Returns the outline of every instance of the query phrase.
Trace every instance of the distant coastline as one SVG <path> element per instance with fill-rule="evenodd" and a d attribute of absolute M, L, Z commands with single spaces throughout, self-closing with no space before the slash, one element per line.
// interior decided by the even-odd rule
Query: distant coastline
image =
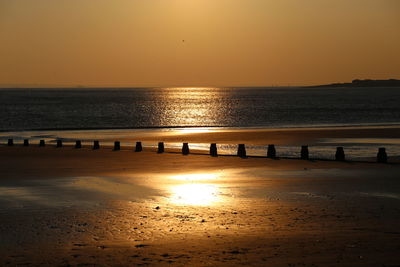
<path fill-rule="evenodd" d="M 349 87 L 353 88 L 358 87 L 400 87 L 400 80 L 395 79 L 379 80 L 374 80 L 368 79 L 362 80 L 356 79 L 349 83 L 335 83 L 322 85 L 310 86 L 305 86 L 305 87 L 310 88 L 314 88 L 335 87 Z"/>

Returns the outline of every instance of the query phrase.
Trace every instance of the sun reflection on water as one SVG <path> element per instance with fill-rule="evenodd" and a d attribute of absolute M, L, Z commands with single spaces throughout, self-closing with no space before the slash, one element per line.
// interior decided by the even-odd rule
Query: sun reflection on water
<path fill-rule="evenodd" d="M 203 132 L 209 132 L 210 130 L 202 127 L 221 125 L 222 116 L 223 112 L 220 99 L 225 95 L 220 89 L 212 88 L 199 88 L 195 87 L 183 88 L 172 88 L 164 88 L 155 98 L 156 103 L 161 101 L 162 105 L 156 105 L 157 113 L 154 117 L 157 125 L 169 125 L 192 126 L 197 126 L 200 128 L 183 128 L 180 133 L 177 130 L 176 134 L 184 134 Z"/>

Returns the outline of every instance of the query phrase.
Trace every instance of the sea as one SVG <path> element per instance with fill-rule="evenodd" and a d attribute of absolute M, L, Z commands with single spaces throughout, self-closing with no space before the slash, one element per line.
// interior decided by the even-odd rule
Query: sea
<path fill-rule="evenodd" d="M 46 138 L 50 142 L 70 136 L 74 131 L 92 133 L 98 138 L 110 138 L 112 132 L 121 131 L 129 135 L 136 130 L 151 129 L 171 131 L 189 128 L 216 129 L 248 129 L 350 126 L 381 126 L 400 125 L 400 88 L 313 88 L 291 87 L 247 87 L 177 88 L 64 88 L 0 89 L 0 142 L 4 142 L 9 138 L 20 140 L 27 138 L 34 140 Z M 321 145 L 315 148 L 315 156 L 321 158 L 332 158 L 332 150 L 339 144 L 345 146 L 350 152 L 350 158 L 356 159 L 376 155 L 376 148 L 382 146 L 388 147 L 392 155 L 400 155 L 400 140 L 395 139 L 378 139 L 373 142 L 338 140 L 331 141 L 321 140 Z M 296 157 L 298 149 L 287 147 L 280 150 L 280 156 Z M 228 154 L 235 154 L 235 144 L 221 144 L 222 151 Z M 250 154 L 259 155 L 265 154 L 265 147 L 249 147 Z M 207 144 L 192 144 L 198 148 L 208 149 Z M 85 134 L 86 140 L 91 140 L 90 135 Z"/>

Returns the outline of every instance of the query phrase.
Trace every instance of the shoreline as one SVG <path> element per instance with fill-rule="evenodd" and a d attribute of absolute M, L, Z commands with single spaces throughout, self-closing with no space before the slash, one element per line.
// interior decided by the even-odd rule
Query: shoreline
<path fill-rule="evenodd" d="M 275 144 L 277 151 L 277 157 L 284 158 L 299 158 L 300 148 L 306 144 L 309 148 L 311 159 L 334 159 L 336 147 L 344 147 L 348 159 L 356 161 L 375 161 L 378 148 L 385 147 L 391 162 L 400 160 L 400 126 L 387 127 L 377 126 L 374 127 L 340 127 L 318 128 L 291 128 L 269 129 L 232 129 L 198 128 L 187 128 L 164 130 L 155 129 L 149 130 L 111 130 L 59 131 L 0 133 L 0 142 L 6 145 L 9 138 L 14 139 L 14 145 L 19 146 L 24 139 L 29 139 L 32 146 L 36 146 L 42 138 L 48 144 L 54 147 L 56 140 L 62 140 L 65 146 L 73 146 L 76 140 L 80 140 L 83 147 L 91 147 L 94 140 L 98 140 L 101 147 L 112 147 L 114 141 L 120 141 L 121 147 L 128 147 L 133 150 L 136 142 L 140 141 L 145 149 L 154 150 L 159 142 L 164 142 L 166 150 L 180 151 L 181 143 L 189 143 L 190 150 L 208 154 L 208 150 L 211 143 L 216 143 L 220 155 L 236 155 L 238 144 L 245 144 L 248 156 L 266 156 L 266 147 L 271 144 Z"/>
<path fill-rule="evenodd" d="M 297 130 L 306 129 L 310 130 L 327 129 L 359 129 L 392 128 L 400 128 L 400 122 L 395 123 L 368 123 L 348 124 L 306 125 L 288 125 L 266 126 L 220 126 L 216 125 L 208 126 L 159 126 L 137 127 L 111 127 L 89 128 L 54 128 L 32 129 L 8 129 L 0 130 L 0 133 L 12 133 L 35 132 L 53 132 L 76 131 L 119 131 L 117 130 L 128 131 L 130 130 L 135 131 L 174 131 L 174 130 L 178 131 L 186 129 L 220 130 L 223 131 L 252 131 L 256 130 L 265 131 L 272 130 L 270 131 L 279 130 Z"/>
<path fill-rule="evenodd" d="M 202 139 L 209 143 L 217 142 L 222 140 L 231 141 L 237 141 L 246 140 L 253 144 L 259 144 L 263 139 L 265 144 L 270 144 L 268 137 L 273 137 L 281 140 L 276 143 L 283 144 L 287 139 L 298 140 L 313 140 L 327 138 L 371 138 L 375 137 L 388 138 L 400 138 L 400 126 L 388 126 L 330 127 L 300 128 L 296 127 L 292 128 L 212 128 L 200 128 L 196 127 L 188 128 L 172 128 L 167 130 L 161 129 L 115 129 L 93 130 L 52 130 L 4 132 L 0 133 L 0 139 L 6 140 L 14 135 L 6 135 L 15 133 L 26 134 L 27 138 L 37 139 L 42 137 L 46 138 L 46 134 L 53 138 L 57 138 L 57 134 L 63 133 L 72 136 L 71 139 L 75 140 L 79 140 L 79 135 L 87 138 L 81 138 L 82 140 L 103 140 L 120 137 L 121 140 L 150 141 L 162 141 L 166 142 L 171 141 L 191 141 L 195 142 Z M 35 134 L 43 133 L 40 135 L 35 135 L 29 136 L 30 133 Z M 73 138 L 74 134 L 78 136 Z M 110 134 L 115 135 L 110 137 Z M 266 135 L 263 138 L 262 134 Z"/>

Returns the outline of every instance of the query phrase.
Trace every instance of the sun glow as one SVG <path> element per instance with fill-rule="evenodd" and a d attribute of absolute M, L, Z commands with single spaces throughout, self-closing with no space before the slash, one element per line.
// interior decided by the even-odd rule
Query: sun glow
<path fill-rule="evenodd" d="M 175 180 L 188 181 L 195 181 L 214 180 L 218 178 L 219 176 L 218 174 L 212 173 L 202 173 L 200 174 L 191 174 L 179 175 L 171 176 L 171 178 Z"/>
<path fill-rule="evenodd" d="M 200 184 L 194 183 L 196 184 L 184 184 L 178 185 L 171 187 L 171 194 L 170 201 L 175 204 L 182 205 L 208 206 L 220 201 L 218 186 L 211 184 Z"/>
<path fill-rule="evenodd" d="M 182 128 L 177 130 L 177 134 L 181 134 L 196 133 L 202 133 L 215 132 L 218 130 L 207 128 Z"/>
<path fill-rule="evenodd" d="M 213 205 L 218 202 L 222 201 L 221 196 L 221 189 L 219 185 L 215 183 L 215 180 L 219 178 L 221 174 L 215 173 L 192 173 L 190 174 L 183 174 L 170 176 L 172 183 L 168 187 L 168 191 L 170 192 L 169 201 L 174 204 L 181 205 L 187 205 L 206 206 Z"/>

